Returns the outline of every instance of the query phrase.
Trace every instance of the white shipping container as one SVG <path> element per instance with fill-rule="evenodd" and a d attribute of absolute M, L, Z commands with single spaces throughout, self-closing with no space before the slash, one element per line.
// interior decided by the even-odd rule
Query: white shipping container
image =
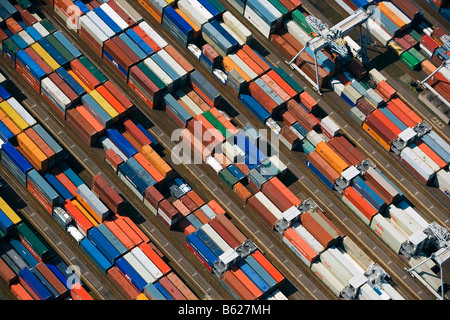
<path fill-rule="evenodd" d="M 103 147 L 105 150 L 106 151 L 110 149 L 112 149 L 121 157 L 123 161 L 126 161 L 128 159 L 122 151 L 107 137 L 105 136 L 101 138 L 101 142 Z"/>
<path fill-rule="evenodd" d="M 339 133 L 340 128 L 338 124 L 329 116 L 327 116 L 321 120 L 321 126 L 329 133 L 334 137 L 335 135 Z"/>
<path fill-rule="evenodd" d="M 260 190 L 259 192 L 255 194 L 255 197 L 271 212 L 273 216 L 274 216 L 279 220 L 283 218 L 282 212 L 268 199 Z"/>
<path fill-rule="evenodd" d="M 370 78 L 377 84 L 382 81 L 387 81 L 387 79 L 376 69 L 374 68 L 370 70 L 369 73 Z"/>
<path fill-rule="evenodd" d="M 423 229 L 427 228 L 429 224 L 414 208 L 409 205 L 406 201 L 403 200 L 398 203 L 398 207 L 404 210 L 406 214 L 407 214 Z"/>
<path fill-rule="evenodd" d="M 375 292 L 373 288 L 371 288 L 367 283 L 360 287 L 358 299 L 361 300 L 381 300 L 379 295 Z"/>
<path fill-rule="evenodd" d="M 139 23 L 139 26 L 152 40 L 162 49 L 168 45 L 168 43 L 145 21 Z"/>
<path fill-rule="evenodd" d="M 360 276 L 364 271 L 360 271 L 361 268 L 354 265 L 337 247 L 334 246 L 327 249 L 328 252 L 332 255 L 352 274 L 352 278 L 356 276 Z"/>
<path fill-rule="evenodd" d="M 19 32 L 18 33 L 18 34 L 27 44 L 29 46 L 35 42 L 35 40 L 29 35 L 27 31 L 23 30 Z"/>
<path fill-rule="evenodd" d="M 348 98 L 355 104 L 362 96 L 362 94 L 357 91 L 353 86 L 349 85 L 345 86 L 345 87 L 343 92 L 347 98 Z"/>
<path fill-rule="evenodd" d="M 235 30 L 233 30 L 223 22 L 219 22 L 219 24 L 225 31 L 229 33 L 229 35 L 237 41 L 240 47 L 244 45 L 245 43 L 246 42 L 233 31 Z"/>
<path fill-rule="evenodd" d="M 87 185 L 83 184 L 81 184 L 77 189 L 77 193 L 92 209 L 98 216 L 102 222 L 108 215 L 109 213 L 109 210 L 93 192 Z"/>
<path fill-rule="evenodd" d="M 401 159 L 405 161 L 421 176 L 427 181 L 431 179 L 435 173 L 432 168 L 421 159 L 417 156 L 417 155 L 410 147 L 406 147 L 401 151 L 400 155 Z"/>
<path fill-rule="evenodd" d="M 205 161 L 217 174 L 223 169 L 222 165 L 212 156 L 208 156 Z"/>
<path fill-rule="evenodd" d="M 372 219 L 370 226 L 371 230 L 373 230 L 394 252 L 398 254 L 400 251 L 401 245 L 406 242 L 408 238 L 401 232 L 387 219 L 380 214 L 376 214 Z"/>
<path fill-rule="evenodd" d="M 287 20 L 284 24 L 284 29 L 288 31 L 298 42 L 304 46 L 305 46 L 308 41 L 312 40 L 312 37 L 305 32 L 304 29 L 299 26 L 295 21 L 291 20 Z"/>
<path fill-rule="evenodd" d="M 203 113 L 203 112 L 200 108 L 184 91 L 180 90 L 179 89 L 176 93 L 176 96 L 193 112 L 196 116 Z"/>
<path fill-rule="evenodd" d="M 114 37 L 115 33 L 94 11 L 89 11 L 89 12 L 85 14 L 90 18 L 95 25 L 103 31 L 108 38 Z"/>
<path fill-rule="evenodd" d="M 349 280 L 353 278 L 353 274 L 331 253 L 329 249 L 328 249 L 323 252 L 322 252 L 320 256 L 320 260 L 336 278 L 340 281 L 342 285 L 347 286 L 349 281 Z"/>
<path fill-rule="evenodd" d="M 139 247 L 136 247 L 131 250 L 132 255 L 142 264 L 142 265 L 156 280 L 162 277 L 164 275 L 163 274 L 151 260 Z"/>
<path fill-rule="evenodd" d="M 37 122 L 35 118 L 18 102 L 16 98 L 12 97 L 7 100 L 7 101 L 10 106 L 15 110 L 30 127 L 36 124 Z"/>
<path fill-rule="evenodd" d="M 244 73 L 253 80 L 257 78 L 258 78 L 258 76 L 245 62 L 244 63 L 240 57 L 239 57 L 234 53 L 230 54 L 228 56 Z"/>
<path fill-rule="evenodd" d="M 315 261 L 317 262 L 312 263 L 310 268 L 313 273 L 317 275 L 316 276 L 320 278 L 323 283 L 331 290 L 336 297 L 339 297 L 341 292 L 345 287 L 323 264 L 323 263 L 319 261 Z"/>
<path fill-rule="evenodd" d="M 374 36 L 383 46 L 386 46 L 388 42 L 392 39 L 392 36 L 388 33 L 379 25 L 372 19 L 368 18 L 368 25 L 370 32 L 370 34 Z M 365 24 L 362 25 L 365 27 Z"/>
<path fill-rule="evenodd" d="M 298 222 L 297 222 L 292 225 L 292 227 L 296 232 L 301 237 L 314 249 L 317 253 L 320 253 L 326 248 L 322 245 L 321 245 L 319 241 L 302 225 Z"/>
<path fill-rule="evenodd" d="M 314 146 L 316 146 L 319 142 L 324 141 L 323 139 L 316 131 L 313 130 L 309 131 L 305 138 Z"/>
<path fill-rule="evenodd" d="M 389 283 L 383 282 L 382 281 L 381 286 L 382 288 L 385 293 L 389 295 L 392 300 L 405 300 L 398 292 L 398 291 L 393 288 Z"/>
<path fill-rule="evenodd" d="M 115 1 L 136 23 L 139 23 L 144 18 L 125 0 L 115 0 Z"/>
<path fill-rule="evenodd" d="M 355 274 L 360 276 L 360 275 L 364 274 L 365 270 L 347 253 L 340 247 L 337 247 L 337 248 L 341 254 L 342 254 L 346 261 L 348 261 L 353 267 L 358 272 Z"/>
<path fill-rule="evenodd" d="M 253 36 L 250 30 L 243 25 L 231 12 L 227 11 L 225 11 L 222 15 L 223 20 L 226 25 L 231 29 L 246 43 L 248 43 L 253 37 Z"/>
<path fill-rule="evenodd" d="M 440 190 L 450 196 L 450 173 L 447 171 L 443 169 L 442 169 L 438 171 L 435 178 L 435 184 L 439 189 Z"/>
<path fill-rule="evenodd" d="M 288 247 L 291 250 L 296 254 L 305 265 L 309 267 L 311 266 L 311 262 L 306 258 L 300 248 L 295 244 L 294 244 L 289 240 L 285 237 L 283 237 L 283 241 Z"/>
<path fill-rule="evenodd" d="M 335 93 L 339 95 L 337 96 L 341 96 L 342 92 L 344 91 L 345 87 L 338 79 L 334 78 L 333 77 L 330 81 L 330 84 Z"/>
<path fill-rule="evenodd" d="M 80 24 L 81 28 L 85 30 L 88 34 L 90 34 L 92 38 L 96 40 L 99 44 L 103 45 L 103 44 L 107 39 L 108 41 L 108 37 L 88 16 L 84 15 L 80 17 Z"/>
<path fill-rule="evenodd" d="M 146 283 L 152 283 L 156 281 L 156 280 L 153 276 L 136 258 L 132 253 L 131 251 L 126 253 L 123 257 L 131 266 L 142 278 Z"/>
<path fill-rule="evenodd" d="M 49 33 L 45 27 L 39 22 L 37 22 L 32 25 L 36 30 L 42 37 L 45 37 L 49 35 Z"/>
<path fill-rule="evenodd" d="M 236 147 L 236 145 L 232 145 L 229 141 L 224 141 L 226 142 L 222 143 L 221 148 L 223 153 L 231 162 L 235 163 L 237 160 L 238 155 L 238 151 Z"/>
<path fill-rule="evenodd" d="M 270 35 L 273 30 L 273 28 L 262 20 L 249 6 L 246 6 L 244 12 L 244 16 L 264 37 L 269 38 Z"/>
<path fill-rule="evenodd" d="M 197 28 L 201 29 L 203 25 L 207 23 L 209 19 L 201 13 L 200 9 L 194 6 L 188 2 L 184 0 L 179 0 L 181 1 L 178 1 L 177 5 L 180 11 L 186 15 Z"/>
<path fill-rule="evenodd" d="M 188 75 L 185 69 L 183 69 L 179 63 L 173 58 L 163 49 L 159 51 L 158 52 L 157 54 L 165 61 L 180 75 L 182 83 L 183 82 L 187 80 Z"/>
<path fill-rule="evenodd" d="M 69 98 L 55 85 L 53 81 L 48 78 L 44 78 L 41 82 L 41 87 L 52 96 L 53 99 L 62 107 L 64 107 L 61 109 L 65 109 L 65 107 L 71 104 L 71 102 Z"/>
<path fill-rule="evenodd" d="M 374 263 L 372 259 L 359 247 L 348 237 L 346 235 L 342 240 L 341 245 L 344 250 L 348 254 L 365 270 L 366 270 Z"/>
<path fill-rule="evenodd" d="M 367 225 L 371 224 L 370 223 L 370 220 L 357 208 L 354 204 L 343 195 L 342 197 L 342 201 L 348 206 L 351 211 Z"/>
<path fill-rule="evenodd" d="M 412 20 L 407 16 L 393 4 L 391 2 L 387 1 L 383 1 L 383 4 L 394 13 L 394 15 L 404 22 L 407 26 L 412 23 L 411 22 Z"/>
<path fill-rule="evenodd" d="M 168 92 L 172 92 L 173 84 L 173 80 L 154 60 L 149 57 L 144 60 L 143 61 L 145 65 L 149 68 L 166 84 L 168 88 Z"/>
<path fill-rule="evenodd" d="M 415 232 L 423 230 L 407 213 L 405 213 L 403 209 L 399 208 L 394 205 L 389 205 L 386 211 L 390 216 L 390 218 L 396 222 L 405 232 L 408 236 L 409 236 L 415 233 Z"/>
<path fill-rule="evenodd" d="M 277 155 L 273 155 L 269 157 L 269 158 L 271 165 L 269 168 L 273 165 L 277 170 L 281 173 L 285 172 L 287 170 L 287 166 L 281 161 Z"/>
<path fill-rule="evenodd" d="M 223 252 L 226 252 L 230 250 L 233 250 L 223 238 L 208 224 L 205 224 L 200 227 L 213 241 Z"/>
<path fill-rule="evenodd" d="M 112 9 L 108 3 L 104 3 L 99 6 L 122 30 L 124 30 L 128 28 L 128 23 L 124 20 Z"/>

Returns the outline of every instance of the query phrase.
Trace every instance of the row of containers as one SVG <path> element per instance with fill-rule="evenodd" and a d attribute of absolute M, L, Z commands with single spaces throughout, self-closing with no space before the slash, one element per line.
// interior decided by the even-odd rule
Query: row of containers
<path fill-rule="evenodd" d="M 62 68 L 66 65 L 56 62 L 57 70 L 69 76 L 58 81 L 50 92 L 56 92 L 60 100 L 50 99 L 44 86 L 48 79 L 58 73 L 56 69 L 40 82 L 41 93 L 60 115 L 70 124 L 90 146 L 99 141 L 105 150 L 105 159 L 114 169 L 120 177 L 142 201 L 149 205 L 162 221 L 172 228 L 185 216 L 194 219 L 195 215 L 190 211 L 186 212 L 186 204 L 176 198 L 171 201 L 159 197 L 161 193 L 155 187 L 164 188 L 169 181 L 175 188 L 177 182 L 188 187 L 180 177 L 176 177 L 176 173 L 158 154 L 154 149 L 157 142 L 142 125 L 136 124 L 127 117 L 127 110 L 133 106 L 120 91 L 112 85 L 100 71 L 94 67 L 86 57 L 79 54 L 65 62 L 71 67 Z M 146 41 L 154 47 L 164 58 L 173 57 L 169 62 L 171 66 L 179 66 L 177 60 L 190 71 L 194 69 L 144 21 L 140 21 L 139 26 L 133 24 L 135 30 L 143 26 Z M 165 89 L 169 87 L 180 95 L 203 101 L 200 95 L 191 90 L 184 94 L 178 78 L 176 83 L 172 78 L 166 84 L 167 78 L 162 77 L 161 83 Z M 229 276 L 226 283 L 232 290 L 234 296 L 243 297 L 237 290 L 241 290 L 243 281 L 247 284 L 251 283 L 240 272 L 237 266 L 236 270 L 240 275 L 239 281 L 233 276 Z M 154 79 L 153 71 L 142 62 L 135 70 L 140 80 L 145 76 L 144 71 Z M 264 292 L 264 298 L 282 299 L 286 297 L 272 286 Z M 75 92 L 75 88 L 79 87 L 79 95 L 66 105 L 61 105 L 60 101 L 69 101 L 68 86 Z M 212 217 L 212 208 L 221 207 L 216 203 L 211 201 L 201 207 Z M 265 267 L 276 270 L 260 251 L 256 252 Z M 128 82 L 136 92 L 149 92 L 140 86 L 139 82 Z M 199 81 L 198 85 L 203 91 L 204 80 L 199 74 L 194 74 L 192 82 Z M 52 62 L 51 57 L 55 58 L 60 56 L 54 52 L 54 56 L 46 56 L 45 62 Z M 192 200 L 186 196 L 185 201 L 192 207 Z M 251 265 L 260 272 L 259 262 Z M 282 276 L 278 273 L 276 279 L 280 284 Z M 50 35 L 61 32 L 53 29 Z M 202 214 L 203 210 L 195 210 L 196 214 Z M 81 226 L 85 233 L 89 237 L 86 228 Z M 114 109 L 117 113 L 111 117 L 111 113 Z M 178 119 L 179 115 L 174 113 L 173 118 Z M 139 94 L 147 102 L 145 95 Z M 163 68 L 167 70 L 167 61 Z M 153 102 L 147 103 L 153 108 Z M 131 16 L 125 21 L 131 21 Z M 208 106 L 205 101 L 203 107 Z M 144 80 L 147 84 L 152 82 Z M 158 60 L 158 64 L 164 65 Z M 185 222 L 183 229 L 187 227 Z"/>
<path fill-rule="evenodd" d="M 106 181 L 101 175 L 93 176 L 91 188 L 70 168 L 67 159 L 67 152 L 16 100 L 13 109 L 10 105 L 8 115 L 3 115 L 2 124 L 14 124 L 18 129 L 18 134 L 6 137 L 6 125 L 2 129 L 2 137 L 1 156 L 2 162 L 17 179 L 40 203 L 43 207 L 76 241 L 102 272 L 117 285 L 128 299 L 169 299 L 198 300 L 194 294 L 168 265 L 167 259 L 131 219 L 123 214 L 125 200 Z M 46 299 L 60 298 L 52 294 L 44 297 Z M 8 93 L 3 87 L 2 94 Z M 38 261 L 45 261 L 45 256 Z"/>
<path fill-rule="evenodd" d="M 82 283 L 60 256 L 58 256 L 32 226 L 10 207 L 3 198 L 0 198 L 0 278 L 18 300 L 44 300 L 48 299 L 75 300 L 89 300 L 93 299 Z"/>
<path fill-rule="evenodd" d="M 187 99 L 183 102 L 180 98 L 176 103 L 172 94 L 168 93 L 164 98 L 166 105 L 166 110 L 178 124 L 182 125 L 189 128 L 188 121 L 192 119 L 193 115 L 197 117 L 202 110 L 194 107 L 193 106 L 192 102 Z M 222 137 L 228 137 L 233 134 L 234 129 L 233 126 L 230 126 L 230 122 L 225 115 L 216 114 L 218 115 L 212 121 L 213 124 L 215 122 L 218 127 L 219 131 L 222 130 Z M 207 149 L 208 153 L 210 149 L 200 143 L 201 144 L 197 144 L 193 143 L 192 145 L 195 149 L 195 146 L 201 146 L 200 153 L 211 166 L 217 170 L 219 166 L 216 164 L 225 158 L 217 154 L 212 155 L 207 153 L 205 154 L 202 152 Z M 200 88 L 207 87 L 207 90 L 199 90 L 203 95 L 204 100 L 213 104 L 218 99 L 215 99 L 217 96 L 216 92 L 212 89 L 210 85 L 204 85 Z M 190 76 L 192 85 L 195 92 L 195 87 L 199 86 L 199 83 L 203 84 L 207 82 L 203 79 L 201 81 L 191 80 L 194 79 L 200 78 L 195 71 Z M 314 102 L 309 95 L 304 95 L 302 106 L 308 105 L 312 109 L 314 106 Z M 256 100 L 250 95 L 242 95 L 241 97 L 247 100 L 252 105 L 259 105 L 260 109 L 265 109 L 258 103 L 254 104 Z M 228 174 L 226 170 L 221 174 L 228 183 L 232 183 L 228 179 L 232 176 Z M 213 52 L 210 47 L 206 46 L 205 52 L 209 53 Z M 188 46 L 194 54 L 197 51 L 192 48 L 194 46 Z M 217 122 L 217 117 L 223 119 L 218 123 L 222 122 L 220 126 Z M 205 97 L 205 91 L 208 93 L 213 92 L 215 93 Z M 257 55 L 260 59 L 258 60 L 267 63 L 262 57 Z M 203 123 L 207 123 L 211 124 L 211 121 L 200 121 Z M 192 139 L 193 132 L 191 132 L 191 139 L 188 141 L 196 141 Z M 208 115 L 210 114 L 205 112 L 204 114 Z M 186 108 L 182 107 L 186 104 Z M 202 130 L 206 129 L 203 126 Z M 170 8 L 169 11 L 163 11 L 166 12 L 170 12 Z M 313 116 L 311 113 L 309 117 Z M 312 144 L 309 145 L 311 149 Z M 209 42 L 208 44 L 213 47 Z M 183 92 L 181 96 L 184 96 Z M 196 109 L 197 113 L 194 113 Z M 181 7 L 178 8 L 181 10 Z M 188 103 L 185 101 L 189 101 Z M 207 126 L 206 124 L 203 125 Z"/>
<path fill-rule="evenodd" d="M 414 113 L 403 100 L 396 95 L 396 90 L 388 84 L 386 78 L 374 69 L 369 72 L 355 59 L 350 61 L 345 67 L 339 60 L 343 61 L 342 57 L 334 57 L 325 47 L 318 55 L 319 76 L 323 86 L 329 86 L 352 107 L 350 115 L 386 149 L 397 153 L 401 162 L 405 162 L 411 167 L 413 173 L 422 184 L 429 185 L 435 185 L 443 192 L 448 195 L 449 174 L 448 169 L 449 156 L 447 143 L 428 127 L 426 122 Z M 292 12 L 291 19 L 286 20 L 283 27 L 270 36 L 272 43 L 291 60 L 313 36 L 313 30 L 305 19 L 306 11 L 302 13 L 298 10 Z M 256 93 L 252 96 L 265 108 L 253 107 L 255 114 L 264 115 L 264 121 L 277 111 L 274 107 L 281 105 Z M 300 69 L 312 78 L 315 78 L 315 68 L 312 51 L 307 50 L 297 57 L 296 63 Z M 314 100 L 304 92 L 299 95 L 300 104 L 306 112 L 312 111 L 316 105 Z M 358 44 L 349 37 L 344 37 L 345 41 L 355 58 L 358 58 L 361 49 Z M 424 49 L 423 43 L 427 43 L 427 37 L 434 42 L 428 34 L 414 42 Z M 247 102 L 253 100 L 247 95 L 242 93 L 241 98 L 247 106 L 256 104 Z M 312 115 L 308 115 L 310 124 L 319 124 L 319 121 Z M 408 50 L 417 52 L 410 56 L 418 57 L 421 53 L 411 45 Z M 392 7 L 393 3 L 385 2 L 380 2 L 378 6 Z M 428 61 L 423 57 L 411 65 L 416 65 Z M 430 51 L 432 57 L 443 56 L 434 50 Z M 282 100 L 283 95 L 279 93 L 278 97 L 279 104 Z M 402 41 L 397 38 L 393 40 L 405 44 L 407 40 Z M 441 75 L 440 71 L 430 81 Z M 288 110 L 290 102 L 285 100 Z M 374 110 L 380 108 L 374 114 L 370 115 Z M 409 38 L 415 41 L 412 34 Z M 249 89 L 252 93 L 252 83 Z"/>
<path fill-rule="evenodd" d="M 438 25 L 431 25 L 428 21 L 424 19 L 421 11 L 408 1 L 384 1 L 378 3 L 376 7 L 369 7 L 369 9 L 373 9 L 375 13 L 369 20 L 369 29 L 372 36 L 385 47 L 396 53 L 400 60 L 410 69 L 414 71 L 422 71 L 429 75 L 434 72 L 449 58 L 448 47 L 445 39 L 449 35 Z M 446 101 L 450 101 L 447 91 L 450 74 L 448 67 L 443 67 L 426 82 L 426 86 L 436 95 Z M 355 52 L 360 52 L 360 46 L 353 42 L 351 45 Z M 358 7 L 355 6 L 345 9 L 351 15 Z M 417 79 L 421 81 L 425 79 Z"/>

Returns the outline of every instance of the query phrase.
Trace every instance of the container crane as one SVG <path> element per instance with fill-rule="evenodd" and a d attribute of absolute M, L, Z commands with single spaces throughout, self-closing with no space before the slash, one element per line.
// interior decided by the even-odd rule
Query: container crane
<path fill-rule="evenodd" d="M 316 32 L 318 36 L 307 42 L 302 50 L 295 55 L 291 60 L 286 62 L 291 68 L 297 71 L 305 77 L 313 86 L 316 91 L 321 94 L 320 90 L 318 68 L 317 57 L 316 53 L 325 47 L 330 47 L 335 52 L 345 57 L 349 54 L 342 38 L 343 37 L 357 27 L 359 27 L 362 59 L 363 63 L 367 62 L 367 44 L 369 37 L 368 19 L 373 12 L 367 12 L 362 9 L 358 9 L 351 15 L 329 29 L 323 22 L 316 18 L 311 16 L 306 17 L 307 21 Z M 316 74 L 316 82 L 308 77 L 295 63 L 295 62 L 299 55 L 304 52 L 308 46 L 311 49 L 314 55 L 315 68 Z M 362 36 L 362 24 L 367 23 L 366 28 L 365 37 Z"/>
<path fill-rule="evenodd" d="M 427 82 L 432 76 L 438 72 L 443 68 L 447 68 L 449 66 L 450 62 L 450 58 L 445 60 L 444 60 L 440 66 L 423 80 L 422 81 L 418 81 L 420 85 L 428 89 L 432 92 L 438 97 L 450 108 L 450 102 L 448 101 L 444 98 L 430 86 Z M 442 47 L 446 50 L 450 52 L 450 36 L 448 35 L 444 35 L 440 38 L 443 43 Z"/>

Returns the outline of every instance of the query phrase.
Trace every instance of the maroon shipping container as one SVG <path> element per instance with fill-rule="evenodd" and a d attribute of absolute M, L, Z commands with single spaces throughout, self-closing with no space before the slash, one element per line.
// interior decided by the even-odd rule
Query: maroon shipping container
<path fill-rule="evenodd" d="M 359 81 L 365 77 L 368 73 L 364 66 L 358 61 L 355 59 L 353 59 L 348 65 L 347 67 L 350 72 L 355 76 L 358 81 Z"/>
<path fill-rule="evenodd" d="M 198 209 L 198 207 L 187 195 L 183 195 L 180 199 L 185 206 L 192 212 L 193 212 Z"/>
<path fill-rule="evenodd" d="M 217 63 L 220 57 L 220 56 L 217 51 L 212 48 L 210 44 L 206 44 L 202 46 L 202 52 L 211 62 L 216 63 Z"/>
<path fill-rule="evenodd" d="M 343 0 L 343 2 L 349 6 L 352 10 L 357 11 L 355 10 L 360 9 L 350 0 Z"/>
<path fill-rule="evenodd" d="M 389 125 L 394 125 L 391 123 L 382 121 L 377 117 L 376 117 L 374 113 L 373 113 L 366 117 L 365 122 L 372 130 L 380 136 L 380 138 L 390 145 L 392 144 L 392 143 L 397 137 L 390 129 Z"/>
<path fill-rule="evenodd" d="M 290 127 L 291 126 L 295 123 L 297 122 L 296 118 L 294 117 L 290 111 L 285 111 L 282 115 L 283 120 L 284 124 Z"/>
<path fill-rule="evenodd" d="M 66 121 L 71 128 L 90 146 L 94 145 L 98 137 L 98 133 L 87 121 L 76 109 L 72 108 L 66 111 Z"/>
<path fill-rule="evenodd" d="M 248 199 L 247 203 L 252 210 L 273 230 L 278 220 L 271 212 L 271 211 L 266 208 L 255 196 L 253 196 Z"/>
<path fill-rule="evenodd" d="M 270 65 L 267 64 L 249 45 L 245 44 L 244 44 L 241 49 L 261 68 L 262 68 L 265 73 L 271 69 Z"/>
<path fill-rule="evenodd" d="M 130 27 L 135 25 L 136 23 L 136 21 L 126 12 L 113 0 L 112 0 L 108 2 L 108 5 L 125 21 Z"/>
<path fill-rule="evenodd" d="M 320 121 L 314 116 L 306 111 L 299 103 L 292 99 L 287 102 L 287 108 L 290 113 L 296 118 L 299 123 L 309 131 L 314 130 L 314 129 L 319 127 L 320 125 Z"/>
<path fill-rule="evenodd" d="M 123 122 L 123 123 L 126 130 L 131 137 L 136 140 L 137 143 L 141 146 L 152 143 L 150 139 L 142 132 L 132 120 L 128 119 Z"/>
<path fill-rule="evenodd" d="M 157 212 L 158 212 L 158 216 L 166 225 L 170 227 L 180 219 L 183 217 L 179 211 L 166 199 L 165 199 L 160 202 Z"/>
<path fill-rule="evenodd" d="M 369 168 L 364 175 L 364 176 L 367 181 L 372 183 L 372 185 L 380 191 L 388 201 L 392 203 L 398 196 L 399 194 L 397 190 L 387 181 L 375 170 L 373 168 Z"/>
<path fill-rule="evenodd" d="M 287 210 L 293 206 L 291 201 L 286 197 L 282 191 L 273 184 L 272 179 L 267 182 L 263 184 L 261 190 L 266 197 L 282 212 L 286 211 Z"/>
<path fill-rule="evenodd" d="M 67 288 L 54 274 L 44 263 L 40 262 L 35 267 L 44 277 L 58 293 L 61 299 L 68 295 L 69 291 Z"/>
<path fill-rule="evenodd" d="M 16 281 L 17 280 L 17 276 L 12 269 L 10 269 L 8 265 L 0 258 L 0 277 L 4 282 L 5 284 L 10 285 Z"/>
<path fill-rule="evenodd" d="M 86 42 L 99 57 L 102 57 L 103 51 L 103 43 L 100 43 L 91 36 L 81 25 L 81 26 L 78 32 L 79 36 Z"/>
<path fill-rule="evenodd" d="M 223 274 L 222 281 L 242 300 L 254 300 L 254 296 L 253 295 L 241 281 L 229 270 Z"/>
<path fill-rule="evenodd" d="M 122 92 L 122 91 L 117 88 L 112 82 L 108 81 L 107 81 L 103 83 L 103 84 L 108 91 L 117 99 L 128 112 L 132 110 L 133 104 Z"/>
<path fill-rule="evenodd" d="M 338 139 L 333 138 L 327 143 L 338 155 L 342 156 L 341 157 L 349 166 L 353 165 L 357 165 L 361 162 L 353 155 L 340 143 Z"/>
<path fill-rule="evenodd" d="M 15 6 L 16 8 L 19 12 L 22 20 L 24 24 L 28 27 L 32 26 L 33 24 L 37 22 L 37 19 L 27 10 L 23 10 L 20 6 L 16 5 Z"/>
<path fill-rule="evenodd" d="M 335 231 L 337 235 L 334 239 L 341 238 L 345 237 L 345 234 L 332 223 L 325 215 L 320 209 L 316 209 L 316 211 L 311 213 L 312 216 L 321 216 L 319 217 L 323 219 L 323 222 L 329 225 L 329 227 Z"/>
<path fill-rule="evenodd" d="M 278 50 L 280 50 L 289 60 L 295 57 L 295 55 L 299 52 L 283 38 L 281 34 L 274 33 L 270 35 L 270 40 Z"/>
<path fill-rule="evenodd" d="M 98 192 L 96 192 L 100 199 L 106 203 L 112 204 L 110 208 L 113 212 L 117 214 L 121 212 L 123 208 L 125 201 L 107 182 L 100 174 L 93 177 L 92 188 L 95 188 Z"/>
<path fill-rule="evenodd" d="M 275 101 L 260 87 L 256 84 L 256 83 L 252 82 L 249 85 L 249 91 L 252 96 L 270 113 L 273 114 L 277 109 L 279 107 Z"/>
<path fill-rule="evenodd" d="M 108 278 L 119 288 L 120 288 L 122 293 L 125 295 L 128 300 L 134 300 L 139 294 L 139 292 L 123 274 L 116 268 L 118 267 L 113 266 L 112 268 L 108 269 L 107 273 L 106 273 Z"/>
<path fill-rule="evenodd" d="M 165 46 L 164 49 L 173 59 L 179 63 L 182 68 L 188 73 L 192 72 L 196 69 L 188 62 L 188 60 L 181 55 L 173 46 L 169 44 L 170 45 Z"/>
<path fill-rule="evenodd" d="M 160 202 L 164 200 L 165 199 L 163 195 L 153 186 L 149 186 L 145 191 L 144 197 L 156 210 L 158 207 Z"/>
<path fill-rule="evenodd" d="M 411 19 L 415 19 L 418 15 L 420 12 L 420 10 L 416 7 L 408 0 L 391 0 L 392 3 L 398 8 L 402 11 Z"/>
<path fill-rule="evenodd" d="M 316 238 L 319 243 L 326 248 L 327 248 L 334 242 L 334 238 L 330 235 L 330 233 L 325 230 L 319 223 L 319 222 L 314 219 L 309 212 L 305 212 L 300 215 L 301 223 L 305 228 L 307 230 L 312 234 L 314 238 Z"/>
<path fill-rule="evenodd" d="M 62 92 L 68 97 L 72 104 L 76 101 L 79 97 L 60 76 L 56 73 L 53 73 L 49 75 L 49 77 Z"/>
<path fill-rule="evenodd" d="M 365 116 L 367 116 L 373 112 L 376 109 L 374 105 L 368 101 L 365 97 L 363 97 L 357 101 L 356 106 Z"/>
<path fill-rule="evenodd" d="M 338 136 L 334 138 L 339 141 L 343 146 L 343 147 L 351 153 L 358 161 L 358 163 L 360 163 L 367 158 L 360 152 L 360 151 L 356 149 L 356 147 L 351 144 L 344 136 Z"/>
<path fill-rule="evenodd" d="M 185 296 L 187 300 L 199 300 L 194 294 L 182 281 L 174 272 L 168 272 L 170 273 L 166 274 L 167 279 L 171 281 L 180 292 Z"/>
<path fill-rule="evenodd" d="M 43 59 L 30 47 L 26 48 L 24 50 L 39 66 L 47 75 L 53 72 L 53 71 Z"/>
<path fill-rule="evenodd" d="M 350 166 L 353 164 L 344 156 L 343 152 L 346 152 L 344 151 L 343 151 L 340 144 L 336 144 L 336 140 L 331 139 L 331 140 L 328 141 L 327 144 L 330 148 L 333 151 L 348 165 L 346 166 Z"/>
<path fill-rule="evenodd" d="M 224 228 L 228 231 L 230 235 L 232 235 L 235 240 L 240 244 L 241 244 L 247 240 L 247 238 L 225 215 L 219 214 L 212 220 L 215 220 Z"/>
<path fill-rule="evenodd" d="M 330 182 L 334 184 L 334 183 L 340 176 L 340 174 L 325 160 L 315 151 L 313 151 L 307 156 L 307 160 L 312 164 L 313 164 L 315 168 L 321 172 Z"/>
<path fill-rule="evenodd" d="M 146 98 L 150 101 L 151 101 L 153 105 L 157 105 L 159 101 L 159 97 L 160 89 L 141 71 L 137 66 L 133 66 L 130 70 L 130 77 L 132 77 L 134 82 L 136 83 L 145 90 L 144 94 L 146 94 Z"/>
<path fill-rule="evenodd" d="M 283 125 L 280 131 L 280 135 L 291 145 L 290 150 L 294 149 L 300 141 L 300 140 L 299 136 L 292 131 L 291 128 L 285 125 Z"/>
<path fill-rule="evenodd" d="M 174 299 L 175 300 L 187 300 L 186 298 L 166 276 L 164 276 L 158 281 L 161 285 Z"/>
<path fill-rule="evenodd" d="M 110 149 L 105 152 L 105 161 L 108 163 L 117 171 L 119 165 L 123 163 L 123 159 L 112 149 Z"/>
<path fill-rule="evenodd" d="M 198 208 L 199 208 L 205 204 L 205 202 L 194 190 L 190 190 L 186 195 L 193 201 Z"/>
<path fill-rule="evenodd" d="M 234 248 L 238 247 L 241 243 L 238 242 L 216 219 L 212 219 L 214 220 L 210 220 L 208 224 L 221 236 L 230 247 Z"/>

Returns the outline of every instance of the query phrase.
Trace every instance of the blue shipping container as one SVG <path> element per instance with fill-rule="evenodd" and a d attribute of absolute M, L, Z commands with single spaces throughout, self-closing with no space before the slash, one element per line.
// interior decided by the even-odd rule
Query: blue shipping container
<path fill-rule="evenodd" d="M 80 243 L 81 248 L 86 252 L 89 257 L 93 260 L 103 273 L 106 273 L 108 269 L 112 267 L 111 263 L 89 239 L 85 238 Z"/>
<path fill-rule="evenodd" d="M 28 286 L 31 289 L 38 299 L 43 300 L 47 300 L 52 298 L 52 296 L 48 289 L 47 289 L 31 271 L 31 270 L 27 268 L 24 268 L 19 271 L 19 276 Z"/>
<path fill-rule="evenodd" d="M 239 100 L 256 116 L 263 124 L 271 116 L 270 112 L 267 111 L 255 98 L 250 95 L 246 94 L 239 94 Z"/>
<path fill-rule="evenodd" d="M 90 229 L 89 228 L 88 235 L 87 233 L 88 238 L 103 255 L 108 259 L 111 264 L 114 264 L 114 262 L 120 255 L 119 251 L 115 249 L 115 248 L 112 244 L 97 228 L 98 227 L 94 227 Z"/>
<path fill-rule="evenodd" d="M 123 135 L 119 133 L 117 129 L 107 129 L 107 135 L 114 144 L 124 153 L 127 158 L 130 158 L 138 152 L 128 141 Z"/>
<path fill-rule="evenodd" d="M 123 257 L 121 257 L 116 260 L 115 265 L 124 275 L 132 284 L 139 292 L 142 292 L 143 290 L 148 284 L 136 271 Z"/>
<path fill-rule="evenodd" d="M 368 184 L 363 181 L 361 177 L 357 176 L 352 180 L 352 184 L 356 191 L 362 195 L 378 212 L 381 212 L 386 205 L 386 203 Z"/>

